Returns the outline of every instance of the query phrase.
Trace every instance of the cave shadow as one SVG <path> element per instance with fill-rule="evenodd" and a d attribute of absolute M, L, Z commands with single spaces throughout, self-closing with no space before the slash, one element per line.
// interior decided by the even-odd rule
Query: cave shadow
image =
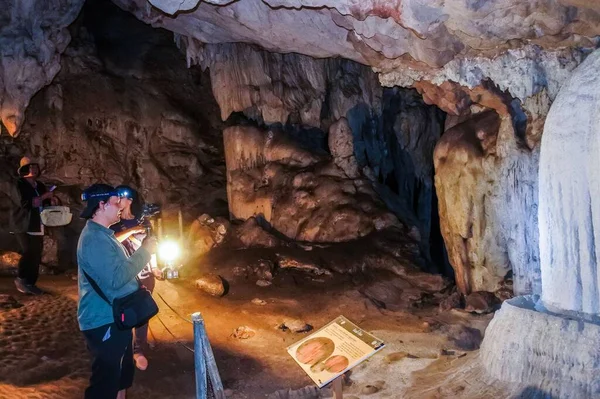
<path fill-rule="evenodd" d="M 516 398 L 521 399 L 559 399 L 558 397 L 552 394 L 537 387 L 530 386 L 525 388 L 522 392 L 517 395 Z"/>
<path fill-rule="evenodd" d="M 353 136 L 355 157 L 360 169 L 368 168 L 373 187 L 385 205 L 404 225 L 417 227 L 423 239 L 419 243 L 421 254 L 426 261 L 425 270 L 431 273 L 438 273 L 450 279 L 454 279 L 454 272 L 450 264 L 441 231 L 438 209 L 438 203 L 433 176 L 423 175 L 428 169 L 418 159 L 420 152 L 429 153 L 443 132 L 445 115 L 439 108 L 425 104 L 420 94 L 413 90 L 403 90 L 399 88 L 384 89 L 382 100 L 383 104 L 381 115 L 374 112 L 367 104 L 359 103 L 347 112 L 346 116 Z M 415 133 L 412 129 L 404 127 L 403 123 L 414 117 L 420 118 L 415 122 L 424 129 L 414 137 Z M 433 154 L 428 158 L 430 170 L 433 171 Z"/>
<path fill-rule="evenodd" d="M 195 397 L 196 378 L 195 373 L 194 344 L 194 340 L 179 340 L 173 335 L 173 342 L 161 342 L 147 354 L 151 366 L 142 373 L 136 373 L 134 384 L 131 390 L 136 396 L 157 397 L 159 392 L 167 393 L 173 397 Z M 264 383 L 260 386 L 265 390 L 261 394 L 267 394 L 280 388 L 285 384 L 284 380 L 278 383 L 278 374 L 270 372 L 259 359 L 223 346 L 211 344 L 217 369 L 224 389 L 232 389 L 246 393 L 244 389 L 246 385 L 245 381 L 253 381 L 259 378 L 263 381 L 269 381 L 274 385 L 270 387 Z M 256 397 L 261 395 L 257 392 L 251 392 Z M 290 356 L 290 364 L 294 361 Z M 166 370 L 164 365 L 170 365 Z"/>

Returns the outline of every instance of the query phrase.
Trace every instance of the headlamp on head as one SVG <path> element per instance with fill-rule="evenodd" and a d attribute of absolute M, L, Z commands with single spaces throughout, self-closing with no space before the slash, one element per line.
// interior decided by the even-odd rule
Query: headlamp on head
<path fill-rule="evenodd" d="M 124 188 L 118 188 L 115 194 L 117 196 L 120 198 L 134 199 L 133 198 L 133 193 L 130 189 Z"/>
<path fill-rule="evenodd" d="M 131 192 L 128 190 L 119 189 L 121 190 L 113 191 L 109 191 L 97 193 L 92 193 L 82 192 L 81 196 L 81 200 L 83 201 L 87 201 L 93 198 L 103 197 L 107 197 L 116 196 L 120 198 L 127 198 L 131 199 Z"/>

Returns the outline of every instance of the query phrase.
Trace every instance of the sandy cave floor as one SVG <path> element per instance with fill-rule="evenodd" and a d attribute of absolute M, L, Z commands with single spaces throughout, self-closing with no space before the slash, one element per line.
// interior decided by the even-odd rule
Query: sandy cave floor
<path fill-rule="evenodd" d="M 319 391 L 286 352 L 286 347 L 303 338 L 306 334 L 280 330 L 278 326 L 286 319 L 299 319 L 319 328 L 337 316 L 343 315 L 385 341 L 387 348 L 346 374 L 344 390 L 344 398 L 457 397 L 480 397 L 480 388 L 473 390 L 461 383 L 460 376 L 452 377 L 453 387 L 434 388 L 436 383 L 451 374 L 455 363 L 465 366 L 465 359 L 476 357 L 477 351 L 466 350 L 476 348 L 492 315 L 478 316 L 455 311 L 440 313 L 434 305 L 409 312 L 381 310 L 359 293 L 345 277 L 334 278 L 324 283 L 301 273 L 286 272 L 277 275 L 271 287 L 257 287 L 253 281 L 232 284 L 227 295 L 221 298 L 212 297 L 197 290 L 189 279 L 172 282 L 158 282 L 156 291 L 184 318 L 196 311 L 202 312 L 224 386 L 229 398 L 308 398 L 331 397 L 327 387 Z M 0 277 L 0 294 L 10 294 L 24 306 L 13 309 L 0 309 L 0 398 L 81 398 L 89 377 L 90 361 L 76 322 L 77 283 L 67 276 L 42 276 L 39 285 L 49 293 L 38 298 L 17 294 L 11 277 Z M 183 346 L 193 347 L 192 325 L 181 318 L 158 297 L 160 316 L 151 321 L 151 338 L 156 346 L 147 354 L 150 364 L 148 370 L 136 373 L 135 382 L 128 398 L 195 398 L 193 354 Z M 238 339 L 231 336 L 234 328 L 246 325 L 257 332 L 250 339 Z M 267 302 L 264 306 L 252 304 L 254 297 Z M 490 393 L 496 395 L 503 391 L 494 388 Z M 373 388 L 367 385 L 378 387 L 378 391 L 367 395 Z"/>

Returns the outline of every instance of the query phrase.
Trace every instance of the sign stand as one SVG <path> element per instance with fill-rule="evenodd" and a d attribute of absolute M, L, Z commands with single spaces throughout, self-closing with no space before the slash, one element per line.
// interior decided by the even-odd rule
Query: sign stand
<path fill-rule="evenodd" d="M 333 399 L 343 399 L 343 388 L 342 383 L 343 375 L 341 375 L 332 381 L 332 387 L 334 395 L 333 394 Z"/>

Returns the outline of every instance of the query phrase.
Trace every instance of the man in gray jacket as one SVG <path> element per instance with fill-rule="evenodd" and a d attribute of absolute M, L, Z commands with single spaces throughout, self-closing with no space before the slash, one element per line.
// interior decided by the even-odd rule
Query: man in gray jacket
<path fill-rule="evenodd" d="M 145 266 L 156 249 L 156 239 L 147 237 L 142 245 L 130 258 L 109 227 L 120 220 L 121 206 L 118 194 L 113 187 L 103 184 L 94 184 L 84 191 L 87 204 L 80 217 L 88 219 L 79 239 L 77 253 L 79 270 L 78 281 L 79 292 L 78 315 L 79 326 L 85 337 L 88 348 L 93 358 L 92 373 L 89 386 L 85 392 L 85 399 L 124 399 L 128 388 L 132 385 L 134 370 L 132 343 L 132 330 L 122 331 L 117 329 L 114 323 L 112 307 L 98 295 L 88 280 L 86 274 L 93 279 L 109 301 L 123 297 L 137 290 L 139 286 L 136 276 Z"/>

